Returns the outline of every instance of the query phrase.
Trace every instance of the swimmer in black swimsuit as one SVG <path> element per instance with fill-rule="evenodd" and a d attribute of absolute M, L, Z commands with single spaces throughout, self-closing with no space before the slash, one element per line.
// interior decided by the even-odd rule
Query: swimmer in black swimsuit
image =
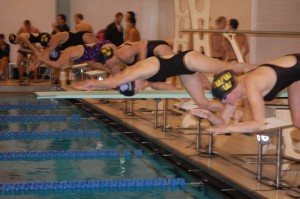
<path fill-rule="evenodd" d="M 69 47 L 86 44 L 89 44 L 98 43 L 99 41 L 94 34 L 91 33 L 86 31 L 82 31 L 84 32 L 78 32 L 74 33 L 70 32 L 61 32 L 54 35 L 52 37 L 50 41 L 49 46 L 43 53 L 44 56 L 48 56 L 51 51 L 57 47 L 58 47 L 58 50 L 62 51 Z"/>
<path fill-rule="evenodd" d="M 106 64 L 111 70 L 113 74 L 120 72 L 120 65 L 124 65 L 124 64 L 129 66 L 134 64 L 138 61 L 143 60 L 152 56 L 169 56 L 174 55 L 174 53 L 168 42 L 160 40 L 144 40 L 137 42 L 127 42 L 119 46 L 115 52 L 113 57 L 109 60 L 107 60 Z M 153 82 L 149 82 L 149 86 L 157 90 L 177 90 L 176 86 L 171 84 L 165 83 L 166 79 L 162 79 L 161 81 Z M 199 75 L 206 88 L 210 87 L 210 83 L 208 79 L 203 75 Z M 142 83 L 138 81 L 136 85 Z"/>
<path fill-rule="evenodd" d="M 48 44 L 50 40 L 50 36 L 48 33 L 42 32 L 44 33 L 20 33 L 18 36 L 12 33 L 9 35 L 9 39 L 10 43 L 15 44 L 21 44 L 21 50 L 20 48 L 18 52 L 20 56 L 18 54 L 17 62 L 20 80 L 22 83 L 23 79 L 24 67 L 21 63 L 23 62 L 25 57 L 30 54 L 30 55 L 34 55 L 29 51 L 32 50 L 33 52 L 40 51 L 40 47 L 34 44 L 39 43 L 44 47 L 48 46 Z M 34 71 L 34 80 L 35 82 L 39 82 L 38 77 L 38 73 L 37 69 L 32 71 Z M 35 58 L 34 56 L 30 56 L 30 60 L 34 60 Z M 25 49 L 27 51 L 21 51 Z"/>
<path fill-rule="evenodd" d="M 204 112 L 198 109 L 192 112 L 194 115 L 203 116 L 209 119 L 212 123 L 219 125 L 223 125 L 227 123 L 227 119 L 231 116 L 235 109 L 238 99 L 247 98 L 253 115 L 253 120 L 224 127 L 219 128 L 217 127 L 211 130 L 214 132 L 220 134 L 231 132 L 237 132 L 246 133 L 263 130 L 266 120 L 265 109 L 265 105 L 264 101 L 268 101 L 273 100 L 280 91 L 287 88 L 289 104 L 292 118 L 295 127 L 300 128 L 300 67 L 300 54 L 294 54 L 292 55 L 288 55 L 275 60 L 267 64 L 264 64 L 252 71 L 236 78 L 234 74 L 229 71 L 216 75 L 213 83 L 213 87 L 212 91 L 215 96 L 223 101 L 225 105 L 223 112 L 218 116 L 206 111 Z"/>
<path fill-rule="evenodd" d="M 101 49 L 105 47 L 110 47 L 111 49 L 115 49 L 116 47 L 112 44 L 108 42 L 98 42 L 100 43 L 90 44 L 79 45 L 72 47 L 68 48 L 63 51 L 59 53 L 57 53 L 57 57 L 55 57 L 55 61 L 51 60 L 47 57 L 43 56 L 41 52 L 35 52 L 38 59 L 38 62 L 34 63 L 29 67 L 27 71 L 30 71 L 37 67 L 36 64 L 39 64 L 39 62 L 43 62 L 48 65 L 54 68 L 61 69 L 65 69 L 70 68 L 70 61 L 75 61 L 76 63 L 92 61 L 97 61 Z M 103 66 L 101 69 L 109 72 L 109 69 L 107 67 Z"/>
<path fill-rule="evenodd" d="M 120 66 L 124 65 L 131 66 L 137 62 L 145 59 L 152 56 L 163 56 L 174 55 L 172 49 L 168 43 L 164 41 L 159 40 L 151 41 L 145 40 L 137 42 L 127 42 L 119 46 L 115 52 L 112 58 L 106 62 L 106 66 L 110 68 L 113 75 L 118 73 L 122 70 Z M 148 84 L 149 86 L 155 89 L 160 90 L 173 90 L 177 88 L 170 84 L 163 82 L 165 80 L 161 80 L 163 81 Z M 97 69 L 99 64 L 94 64 L 90 66 Z M 140 84 L 137 81 L 136 84 Z"/>
<path fill-rule="evenodd" d="M 216 108 L 220 108 L 219 104 L 209 103 L 205 97 L 199 75 L 195 72 L 206 73 L 216 73 L 228 69 L 232 69 L 238 72 L 244 72 L 252 69 L 256 67 L 255 65 L 244 63 L 230 64 L 206 56 L 197 51 L 186 51 L 175 55 L 160 57 L 159 58 L 154 56 L 138 62 L 130 67 L 128 67 L 120 73 L 101 81 L 91 81 L 75 86 L 75 88 L 85 90 L 91 90 L 115 88 L 121 85 L 137 80 L 147 80 L 151 82 L 156 82 L 168 77 L 179 75 L 183 85 L 198 105 L 209 110 L 215 110 Z M 136 92 L 143 88 L 136 86 Z"/>
<path fill-rule="evenodd" d="M 69 32 L 60 32 L 52 36 L 51 41 L 50 39 L 49 45 L 42 53 L 41 55 L 46 59 L 48 58 L 51 51 L 58 47 L 57 49 L 60 50 L 64 50 L 68 48 L 69 47 L 86 44 L 94 44 L 99 42 L 95 35 L 89 32 L 85 31 L 83 32 L 79 32 L 75 33 Z M 37 62 L 32 65 L 31 66 L 27 71 L 33 70 L 34 68 L 39 66 L 39 62 Z M 59 72 L 60 71 L 56 70 L 54 72 L 54 78 L 58 78 Z M 56 68 L 59 68 L 60 66 L 55 65 Z"/>
<path fill-rule="evenodd" d="M 9 39 L 10 43 L 15 44 L 20 44 L 25 48 L 29 48 L 34 51 L 39 50 L 37 47 L 37 46 L 31 44 L 40 43 L 43 47 L 47 47 L 50 41 L 50 36 L 48 33 L 44 32 L 41 33 L 22 33 L 17 36 L 16 35 L 11 33 L 9 36 Z"/>
<path fill-rule="evenodd" d="M 164 56 L 173 55 L 174 53 L 172 49 L 168 43 L 164 41 L 160 40 L 141 40 L 143 41 L 135 42 L 128 42 L 123 44 L 118 47 L 114 54 L 113 58 L 106 63 L 110 67 L 120 64 L 132 65 L 136 63 L 138 61 L 148 58 L 152 56 Z"/>

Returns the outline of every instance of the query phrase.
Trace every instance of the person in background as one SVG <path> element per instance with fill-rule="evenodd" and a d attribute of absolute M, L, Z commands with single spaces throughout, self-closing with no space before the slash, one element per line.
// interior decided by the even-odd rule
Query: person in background
<path fill-rule="evenodd" d="M 244 59 L 244 61 L 246 56 L 249 52 L 249 47 L 246 35 L 244 34 L 236 34 L 235 39 L 239 48 Z M 237 62 L 237 58 L 235 53 L 229 41 L 227 39 L 224 43 L 225 57 L 225 61 L 232 62 Z M 239 25 L 239 24 L 238 20 L 234 19 L 230 19 L 228 25 L 228 29 L 231 30 L 237 30 Z"/>
<path fill-rule="evenodd" d="M 136 27 L 136 22 L 135 13 L 131 11 L 128 11 L 126 14 L 126 27 L 125 42 L 128 41 L 133 42 L 140 41 L 140 34 L 137 28 Z"/>
<path fill-rule="evenodd" d="M 75 31 L 78 32 L 87 31 L 93 33 L 93 29 L 92 26 L 84 21 L 84 16 L 82 14 L 78 13 L 79 14 L 75 14 L 74 17 L 74 21 L 76 25 L 75 26 Z"/>
<path fill-rule="evenodd" d="M 223 44 L 224 42 L 224 38 L 222 34 L 223 33 L 212 33 L 211 36 L 211 56 L 216 59 L 223 60 L 224 52 Z M 215 30 L 224 30 L 226 26 L 226 18 L 223 16 L 221 16 L 217 18 L 215 22 Z"/>
<path fill-rule="evenodd" d="M 102 42 L 106 41 L 105 34 L 105 29 L 100 29 L 96 35 L 96 38 L 100 41 L 98 42 Z"/>
<path fill-rule="evenodd" d="M 0 34 L 0 67 L 2 72 L 1 79 L 2 77 L 4 81 L 8 80 L 8 76 L 7 69 L 9 61 L 10 50 L 10 46 L 3 40 L 5 39 L 4 34 Z"/>
<path fill-rule="evenodd" d="M 39 31 L 36 27 L 32 26 L 31 21 L 29 20 L 24 20 L 23 25 L 18 31 L 17 34 L 18 35 L 22 33 L 39 33 Z"/>
<path fill-rule="evenodd" d="M 23 63 L 24 63 L 26 56 L 27 58 L 27 53 L 26 53 L 19 51 L 18 50 L 17 57 L 17 65 L 19 76 L 19 78 L 20 82 L 24 81 L 24 77 L 23 77 L 25 70 Z M 31 24 L 30 20 L 24 20 L 23 25 L 19 30 L 17 33 L 17 36 L 20 36 L 21 33 L 39 33 L 39 30 Z M 23 46 L 25 45 L 20 44 L 20 49 L 29 49 L 28 46 Z M 37 79 L 37 73 L 35 70 L 35 79 Z"/>
<path fill-rule="evenodd" d="M 123 28 L 121 24 L 121 23 L 123 19 L 123 14 L 120 12 L 119 12 L 115 14 L 115 18 L 114 22 L 113 22 L 106 27 L 105 36 L 106 40 L 108 40 L 109 41 L 117 46 L 121 45 L 124 41 L 123 34 Z"/>
<path fill-rule="evenodd" d="M 64 14 L 60 14 L 58 15 L 57 15 L 56 19 L 56 23 L 53 23 L 52 26 L 53 30 L 51 34 L 52 35 L 63 32 L 69 32 L 70 30 L 70 29 L 66 23 L 67 18 L 66 17 Z M 59 73 L 60 71 L 58 69 L 54 69 L 53 75 L 53 79 L 54 81 L 52 82 L 58 83 L 58 79 Z"/>
<path fill-rule="evenodd" d="M 57 15 L 56 19 L 56 23 L 53 23 L 52 26 L 53 30 L 51 34 L 53 34 L 51 35 L 55 34 L 59 32 L 69 32 L 70 30 L 67 24 L 66 23 L 66 16 L 64 14 L 61 14 Z"/>

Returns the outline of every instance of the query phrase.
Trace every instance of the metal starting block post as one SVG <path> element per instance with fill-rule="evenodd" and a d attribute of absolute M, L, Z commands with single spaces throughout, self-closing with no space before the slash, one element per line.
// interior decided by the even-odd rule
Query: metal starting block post
<path fill-rule="evenodd" d="M 257 179 L 258 181 L 263 183 L 274 187 L 278 189 L 286 187 L 281 182 L 281 178 L 282 156 L 282 130 L 289 127 L 294 126 L 289 122 L 287 122 L 274 117 L 270 118 L 267 118 L 267 122 L 265 125 L 265 130 L 261 131 L 253 132 L 257 134 L 258 146 L 258 160 L 257 165 L 258 163 L 257 174 Z M 271 143 L 270 142 L 270 137 L 267 135 L 263 135 L 268 131 L 276 131 L 277 139 L 277 146 L 276 161 L 274 162 L 266 161 L 265 163 L 264 158 L 263 149 L 263 145 Z M 265 177 L 263 177 L 263 164 L 269 164 L 271 163 L 276 164 L 276 177 L 275 181 L 273 181 Z"/>
<path fill-rule="evenodd" d="M 197 122 L 196 127 L 197 125 L 196 134 L 196 149 L 198 152 L 197 156 L 198 155 L 200 155 L 205 157 L 209 157 L 211 158 L 215 156 L 217 154 L 213 152 L 213 133 L 211 131 L 207 134 L 208 133 L 203 134 L 203 132 L 201 135 L 201 130 L 203 130 L 201 126 L 201 122 L 203 118 L 197 117 Z M 208 147 L 206 151 L 200 151 L 204 148 L 201 148 L 201 136 L 203 135 L 207 135 L 209 136 Z"/>
<path fill-rule="evenodd" d="M 90 71 L 84 72 L 85 75 L 89 77 L 95 77 L 100 80 L 99 78 L 102 78 L 103 79 L 107 77 L 108 75 L 109 74 L 105 71 L 97 70 L 94 70 Z"/>
<path fill-rule="evenodd" d="M 74 70 L 80 70 L 81 75 L 81 79 L 84 80 L 84 71 L 87 71 L 87 68 L 88 64 L 86 63 L 81 63 L 83 64 L 78 64 L 72 65 L 71 69 Z"/>

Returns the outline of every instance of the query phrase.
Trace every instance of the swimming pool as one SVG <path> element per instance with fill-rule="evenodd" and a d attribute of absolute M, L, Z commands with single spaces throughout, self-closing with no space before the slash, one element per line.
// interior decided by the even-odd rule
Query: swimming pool
<path fill-rule="evenodd" d="M 56 101 L 48 100 L 36 100 L 34 96 L 30 95 L 1 95 L 0 104 L 54 104 L 56 109 L 48 109 L 40 110 L 37 108 L 20 108 L 20 106 L 13 107 L 0 110 L 1 116 L 40 115 L 65 115 L 68 120 L 57 122 L 51 121 L 33 122 L 35 121 L 25 122 L 16 121 L 10 122 L 0 122 L 1 133 L 6 133 L 11 131 L 27 133 L 30 132 L 41 132 L 35 137 L 14 137 L 0 140 L 0 150 L 2 153 L 13 152 L 33 152 L 54 151 L 88 151 L 115 150 L 119 154 L 109 157 L 56 157 L 42 158 L 36 157 L 30 158 L 4 159 L 0 159 L 0 182 L 3 186 L 7 184 L 14 183 L 53 182 L 72 182 L 106 180 L 105 181 L 131 179 L 184 178 L 187 183 L 185 186 L 157 186 L 117 188 L 108 187 L 96 188 L 35 190 L 16 191 L 12 190 L 6 191 L 3 187 L 0 196 L 7 198 L 101 198 L 101 197 L 112 198 L 226 198 L 221 193 L 217 193 L 214 189 L 205 184 L 199 184 L 193 185 L 188 183 L 199 181 L 194 177 L 130 139 L 125 135 L 119 132 L 114 128 L 98 120 L 83 110 L 78 108 L 68 101 L 60 100 Z M 47 137 L 40 135 L 44 132 L 65 131 L 81 131 L 84 130 L 100 130 L 99 136 L 75 136 Z M 75 115 L 80 115 L 80 121 L 72 121 L 71 117 Z M 141 149 L 143 155 L 135 155 L 134 153 L 137 149 Z M 125 151 L 130 151 L 132 155 L 124 155 Z"/>

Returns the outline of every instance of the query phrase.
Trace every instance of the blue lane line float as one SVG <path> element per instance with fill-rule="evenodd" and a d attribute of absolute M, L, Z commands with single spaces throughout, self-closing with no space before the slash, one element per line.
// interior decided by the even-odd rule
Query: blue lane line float
<path fill-rule="evenodd" d="M 39 160 L 60 159 L 72 159 L 81 158 L 85 159 L 86 158 L 116 158 L 123 155 L 124 157 L 124 151 L 123 153 L 116 150 L 105 149 L 103 150 L 79 150 L 57 151 L 55 150 L 51 151 L 43 151 L 21 152 L 4 152 L 0 153 L 0 161 L 9 161 L 24 160 L 26 161 L 31 160 Z M 138 150 L 135 150 L 134 154 L 139 154 L 135 156 L 137 157 L 141 157 L 142 155 L 142 150 L 138 149 L 139 153 L 135 152 Z"/>
<path fill-rule="evenodd" d="M 51 103 L 38 103 L 28 104 L 25 103 L 21 104 L 0 104 L 0 110 L 4 110 L 17 109 L 36 110 L 52 110 L 57 109 L 57 104 Z"/>
<path fill-rule="evenodd" d="M 72 116 L 71 114 L 70 121 L 73 123 L 80 122 L 81 120 L 81 116 L 77 114 L 73 114 Z"/>
<path fill-rule="evenodd" d="M 150 178 L 146 179 L 120 179 L 104 180 L 76 181 L 44 182 L 38 182 L 12 183 L 0 184 L 0 192 L 10 192 L 27 191 L 50 190 L 55 190 L 78 189 L 97 189 L 102 190 L 114 188 L 142 187 L 148 187 L 152 188 L 159 187 L 183 187 L 187 184 L 184 178 Z"/>
<path fill-rule="evenodd" d="M 31 139 L 40 140 L 46 139 L 65 138 L 80 138 L 99 137 L 100 135 L 100 130 L 96 129 L 97 130 L 67 130 L 47 131 L 0 131 L 0 140 L 33 140 Z"/>
<path fill-rule="evenodd" d="M 66 122 L 67 120 L 67 116 L 65 115 L 10 115 L 6 116 L 2 115 L 0 117 L 0 122 L 13 122 L 11 123 L 18 122 Z M 70 122 L 80 122 L 81 118 L 80 116 L 76 115 L 76 119 L 74 121 L 74 119 Z"/>

